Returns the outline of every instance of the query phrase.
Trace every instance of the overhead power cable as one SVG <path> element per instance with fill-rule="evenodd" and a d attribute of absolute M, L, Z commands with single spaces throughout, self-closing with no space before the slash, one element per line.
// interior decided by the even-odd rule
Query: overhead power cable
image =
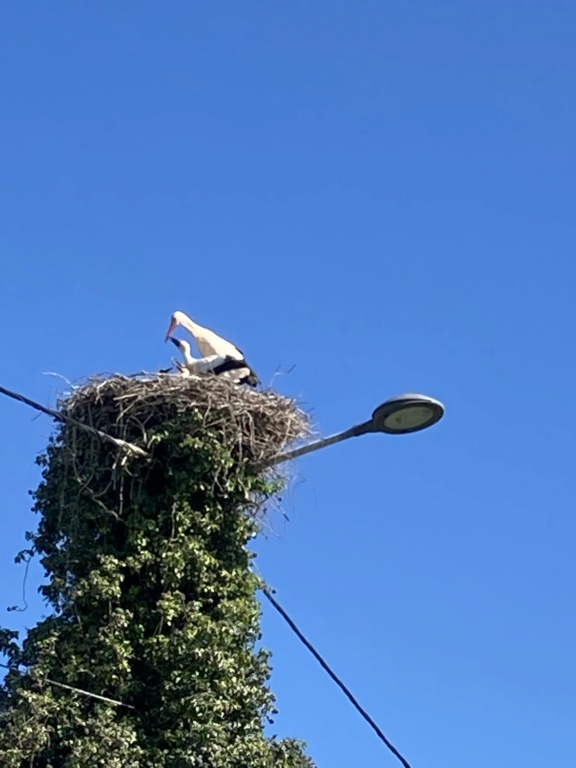
<path fill-rule="evenodd" d="M 89 425 L 84 424 L 58 411 L 51 409 L 36 402 L 19 393 L 12 391 L 0 386 L 0 393 L 6 396 L 23 403 L 34 409 L 50 416 L 54 419 L 62 423 L 68 423 L 76 427 L 84 430 L 104 440 L 113 444 L 122 449 L 140 456 L 148 456 L 148 454 L 141 448 L 133 444 L 110 435 Z"/>
<path fill-rule="evenodd" d="M 387 738 L 379 727 L 354 696 L 349 689 L 334 672 L 308 639 L 304 635 L 283 608 L 273 596 L 267 587 L 262 587 L 262 590 L 267 599 L 286 622 L 299 639 L 312 654 L 327 673 L 343 692 L 360 714 L 368 723 L 388 749 L 395 755 L 405 768 L 411 768 L 409 763 Z"/>
<path fill-rule="evenodd" d="M 135 709 L 135 707 L 129 704 L 126 704 L 120 701 L 98 694 L 93 693 L 76 687 L 53 680 L 49 678 L 44 678 L 44 681 L 48 683 L 69 691 L 88 697 L 92 698 L 112 704 L 116 706 L 122 706 L 131 709 Z M 10 666 L 6 664 L 0 663 L 0 666 L 10 670 Z"/>

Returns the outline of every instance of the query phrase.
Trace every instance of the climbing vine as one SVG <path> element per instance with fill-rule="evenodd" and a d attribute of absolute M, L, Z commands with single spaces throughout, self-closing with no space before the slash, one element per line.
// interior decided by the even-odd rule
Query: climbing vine
<path fill-rule="evenodd" d="M 297 740 L 268 738 L 264 728 L 276 712 L 269 684 L 269 652 L 257 647 L 260 637 L 257 577 L 252 570 L 248 540 L 258 533 L 263 507 L 282 487 L 282 479 L 263 470 L 265 459 L 305 431 L 305 420 L 292 402 L 269 393 L 246 392 L 223 381 L 116 377 L 88 382 L 60 405 L 64 413 L 143 449 L 146 455 L 132 455 L 74 425 L 61 424 L 38 462 L 43 478 L 33 497 L 40 524 L 28 537 L 32 551 L 39 557 L 47 575 L 40 589 L 51 611 L 19 641 L 15 632 L 0 630 L 0 646 L 9 670 L 0 689 L 0 763 L 7 768 L 162 768 L 310 768 L 313 764 Z"/>

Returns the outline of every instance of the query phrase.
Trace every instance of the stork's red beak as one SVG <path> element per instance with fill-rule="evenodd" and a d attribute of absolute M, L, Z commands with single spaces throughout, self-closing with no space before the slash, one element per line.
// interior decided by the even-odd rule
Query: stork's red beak
<path fill-rule="evenodd" d="M 177 322 L 173 319 L 172 320 L 166 335 L 165 340 L 166 342 L 170 338 L 172 333 L 177 326 Z"/>
<path fill-rule="evenodd" d="M 169 340 L 180 349 L 180 341 L 177 339 L 173 337 L 171 337 L 168 333 L 167 339 L 165 340 L 171 339 Z"/>

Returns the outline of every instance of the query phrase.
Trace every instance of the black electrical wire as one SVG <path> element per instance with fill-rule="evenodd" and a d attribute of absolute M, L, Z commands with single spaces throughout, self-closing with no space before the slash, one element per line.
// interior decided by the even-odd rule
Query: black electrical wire
<path fill-rule="evenodd" d="M 273 596 L 268 588 L 262 587 L 263 593 L 276 610 L 287 623 L 300 640 L 313 655 L 323 668 L 344 693 L 359 713 L 368 723 L 388 749 L 395 755 L 405 768 L 411 768 L 409 763 L 386 737 L 380 728 L 366 711 L 360 704 L 348 688 L 332 670 L 318 652 L 302 633 L 290 617 Z"/>

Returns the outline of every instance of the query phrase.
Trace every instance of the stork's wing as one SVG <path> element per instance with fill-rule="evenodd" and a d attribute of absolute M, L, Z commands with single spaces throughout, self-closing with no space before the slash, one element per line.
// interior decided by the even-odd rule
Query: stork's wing
<path fill-rule="evenodd" d="M 228 356 L 227 356 L 223 362 L 213 369 L 213 372 L 218 375 L 225 372 L 249 367 L 244 359 L 238 359 Z"/>
<path fill-rule="evenodd" d="M 215 354 L 225 357 L 230 357 L 236 359 L 242 359 L 244 354 L 234 345 L 230 342 L 224 339 L 208 329 L 202 329 L 202 334 L 197 334 L 195 337 L 196 344 L 202 356 L 205 357 Z"/>
<path fill-rule="evenodd" d="M 258 378 L 252 370 L 248 367 L 249 373 L 238 380 L 238 384 L 246 384 L 252 387 L 256 387 L 260 382 Z"/>

